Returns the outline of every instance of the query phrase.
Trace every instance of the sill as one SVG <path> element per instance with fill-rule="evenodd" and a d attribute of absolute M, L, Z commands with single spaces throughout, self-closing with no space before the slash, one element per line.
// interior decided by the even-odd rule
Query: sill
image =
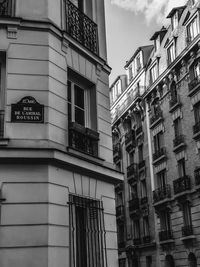
<path fill-rule="evenodd" d="M 157 164 L 161 161 L 163 161 L 167 158 L 165 154 L 163 155 L 160 156 L 160 157 L 153 161 L 153 165 L 159 165 Z"/>
<path fill-rule="evenodd" d="M 0 138 L 0 147 L 3 146 L 7 146 L 9 142 L 9 138 Z"/>
<path fill-rule="evenodd" d="M 196 140 L 200 139 L 200 131 L 196 132 L 198 133 L 193 134 L 193 139 Z"/>
<path fill-rule="evenodd" d="M 181 104 L 182 103 L 178 102 L 176 103 L 171 107 L 170 107 L 169 111 L 170 113 L 174 112 L 177 108 L 181 107 Z"/>
<path fill-rule="evenodd" d="M 180 238 L 181 241 L 186 241 L 194 239 L 196 239 L 195 235 L 190 235 Z"/>
<path fill-rule="evenodd" d="M 174 239 L 169 239 L 167 240 L 162 241 L 158 242 L 161 244 L 159 245 L 171 244 L 169 243 L 174 243 Z"/>
<path fill-rule="evenodd" d="M 104 159 L 94 156 L 90 155 L 79 150 L 77 150 L 71 147 L 67 147 L 67 151 L 70 153 L 71 153 L 75 156 L 79 157 L 80 158 L 84 158 L 82 159 L 87 160 L 91 162 L 97 162 L 95 163 L 103 164 L 104 160 Z"/>
<path fill-rule="evenodd" d="M 163 117 L 160 117 L 150 125 L 150 129 L 152 129 L 157 125 L 163 121 Z"/>
<path fill-rule="evenodd" d="M 178 145 L 174 147 L 173 152 L 176 153 L 180 152 L 180 151 L 185 149 L 186 146 L 184 142 L 183 142 Z"/>
<path fill-rule="evenodd" d="M 186 190 L 182 192 L 175 194 L 174 192 L 174 199 L 179 198 L 180 198 L 185 195 L 190 194 L 192 193 L 192 189 L 187 189 L 189 190 Z"/>
<path fill-rule="evenodd" d="M 165 198 L 165 199 L 158 201 L 154 203 L 153 204 L 153 205 L 155 208 L 162 205 L 167 205 L 165 204 L 171 201 L 171 198 Z"/>
<path fill-rule="evenodd" d="M 200 83 L 198 83 L 194 88 L 189 91 L 188 96 L 190 97 L 194 95 L 199 89 L 200 91 Z"/>

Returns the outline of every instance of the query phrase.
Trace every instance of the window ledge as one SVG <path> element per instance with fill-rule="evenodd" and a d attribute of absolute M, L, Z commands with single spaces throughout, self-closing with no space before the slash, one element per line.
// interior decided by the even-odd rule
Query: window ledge
<path fill-rule="evenodd" d="M 167 156 L 164 154 L 162 155 L 153 161 L 153 165 L 158 165 L 160 161 L 162 161 L 166 160 Z"/>
<path fill-rule="evenodd" d="M 175 153 L 179 153 L 180 151 L 185 149 L 186 145 L 184 142 L 181 142 L 180 144 L 174 147 L 173 152 Z"/>
<path fill-rule="evenodd" d="M 194 239 L 196 239 L 195 235 L 190 235 L 180 238 L 181 241 L 186 241 Z"/>
<path fill-rule="evenodd" d="M 154 203 L 153 204 L 153 205 L 155 208 L 159 206 L 165 205 L 169 205 L 168 204 L 171 200 L 172 199 L 168 197 L 164 199 L 156 202 Z"/>
<path fill-rule="evenodd" d="M 163 121 L 163 117 L 159 117 L 158 119 L 153 122 L 150 126 L 150 129 L 152 129 L 157 125 Z"/>
<path fill-rule="evenodd" d="M 9 142 L 9 138 L 0 138 L 0 147 L 3 146 L 7 146 Z"/>
<path fill-rule="evenodd" d="M 103 164 L 104 160 L 104 159 L 94 156 L 90 155 L 79 150 L 75 150 L 77 149 L 71 147 L 67 147 L 67 151 L 70 153 L 72 153 L 72 154 L 81 158 L 85 158 L 83 159 L 94 162 L 101 164 Z"/>
<path fill-rule="evenodd" d="M 199 89 L 200 91 L 200 83 L 198 83 L 194 88 L 189 91 L 188 96 L 190 97 L 194 95 Z"/>
<path fill-rule="evenodd" d="M 173 112 L 180 107 L 181 107 L 181 103 L 180 102 L 176 102 L 173 106 L 170 107 L 169 112 L 172 113 Z"/>

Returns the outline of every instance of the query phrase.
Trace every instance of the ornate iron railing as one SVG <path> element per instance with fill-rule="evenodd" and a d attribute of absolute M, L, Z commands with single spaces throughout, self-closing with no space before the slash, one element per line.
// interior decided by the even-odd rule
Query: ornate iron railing
<path fill-rule="evenodd" d="M 69 35 L 84 46 L 85 47 L 91 51 L 96 54 L 98 54 L 98 33 L 97 24 L 95 23 L 87 16 L 76 7 L 71 1 L 67 0 L 66 1 L 66 30 Z"/>
<path fill-rule="evenodd" d="M 193 226 L 191 225 L 186 225 L 188 226 L 183 226 L 182 229 L 182 235 L 183 237 L 193 235 Z"/>
<path fill-rule="evenodd" d="M 159 239 L 160 241 L 164 241 L 168 240 L 173 239 L 173 235 L 171 230 L 162 230 L 164 231 L 160 231 L 159 234 Z"/>
<path fill-rule="evenodd" d="M 0 17 L 6 17 L 11 16 L 11 7 L 12 1 L 10 0 L 1 0 L 0 3 Z"/>
<path fill-rule="evenodd" d="M 153 155 L 153 161 L 154 161 L 165 155 L 166 155 L 166 148 L 164 147 L 160 148 L 159 150 L 155 151 L 155 153 Z"/>
<path fill-rule="evenodd" d="M 171 189 L 170 185 L 167 184 L 163 187 L 157 188 L 157 189 L 153 191 L 153 199 L 154 203 L 164 200 L 167 198 L 170 198 L 171 196 Z"/>
<path fill-rule="evenodd" d="M 5 111 L 4 110 L 0 110 L 0 138 L 3 138 L 4 136 L 4 119 Z"/>
<path fill-rule="evenodd" d="M 181 144 L 184 143 L 184 135 L 178 135 L 178 137 L 177 135 L 173 141 L 174 148 L 175 147 L 176 147 Z"/>
<path fill-rule="evenodd" d="M 197 122 L 193 127 L 193 134 L 198 134 L 196 133 L 200 132 L 200 122 Z"/>
<path fill-rule="evenodd" d="M 127 178 L 131 177 L 133 175 L 137 176 L 137 164 L 133 163 L 127 167 Z"/>
<path fill-rule="evenodd" d="M 196 77 L 188 83 L 188 88 L 190 93 L 198 84 L 199 86 L 200 83 L 200 75 Z"/>
<path fill-rule="evenodd" d="M 185 176 L 181 177 L 177 179 L 174 181 L 173 182 L 174 190 L 174 194 L 175 194 L 181 193 L 187 190 L 190 190 L 191 188 L 191 181 L 189 176 Z"/>
<path fill-rule="evenodd" d="M 198 185 L 200 185 L 200 167 L 194 171 L 195 180 L 195 184 Z"/>
<path fill-rule="evenodd" d="M 90 129 L 84 127 L 76 123 L 71 123 L 69 126 L 69 146 L 75 149 L 90 155 L 98 157 L 98 147 L 99 133 L 96 132 Z"/>
<path fill-rule="evenodd" d="M 164 117 L 163 116 L 163 115 L 161 110 L 157 110 L 155 114 L 156 115 L 153 115 L 150 119 L 150 124 L 152 125 L 153 124 L 158 120 Z"/>
<path fill-rule="evenodd" d="M 145 160 L 141 160 L 138 164 L 138 169 L 140 169 L 144 167 L 145 167 Z"/>

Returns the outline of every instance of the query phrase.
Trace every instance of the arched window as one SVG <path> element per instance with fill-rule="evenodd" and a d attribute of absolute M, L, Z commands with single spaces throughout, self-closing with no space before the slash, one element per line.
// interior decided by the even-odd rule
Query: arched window
<path fill-rule="evenodd" d="M 197 261 L 196 257 L 194 253 L 189 253 L 188 258 L 188 266 L 191 267 L 197 267 Z"/>
<path fill-rule="evenodd" d="M 172 255 L 167 255 L 165 258 L 165 267 L 175 267 L 175 265 L 174 260 Z"/>

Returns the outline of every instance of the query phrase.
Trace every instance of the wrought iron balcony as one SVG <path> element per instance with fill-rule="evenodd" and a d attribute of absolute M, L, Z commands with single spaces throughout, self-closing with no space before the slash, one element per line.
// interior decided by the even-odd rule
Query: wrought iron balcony
<path fill-rule="evenodd" d="M 142 134 L 142 126 L 139 126 L 136 130 L 136 136 L 140 134 L 141 132 Z"/>
<path fill-rule="evenodd" d="M 195 184 L 198 185 L 200 185 L 200 167 L 194 171 L 195 180 Z"/>
<path fill-rule="evenodd" d="M 188 83 L 189 94 L 198 84 L 199 86 L 200 83 L 200 76 L 198 76 L 196 77 Z"/>
<path fill-rule="evenodd" d="M 183 227 L 182 228 L 182 236 L 184 237 L 193 235 L 193 226 L 192 225 L 188 225 Z"/>
<path fill-rule="evenodd" d="M 163 156 L 167 155 L 166 154 L 166 148 L 164 147 L 160 148 L 159 150 L 155 151 L 155 153 L 153 155 L 153 161 L 155 161 L 162 157 Z"/>
<path fill-rule="evenodd" d="M 151 239 L 150 235 L 145 235 L 147 236 L 143 236 L 143 243 L 150 243 L 151 241 Z"/>
<path fill-rule="evenodd" d="M 174 194 L 178 194 L 187 191 L 185 190 L 190 190 L 191 188 L 191 181 L 189 176 L 185 176 L 181 177 L 177 179 L 174 181 L 173 182 L 174 190 Z"/>
<path fill-rule="evenodd" d="M 136 197 L 130 200 L 129 201 L 129 212 L 131 213 L 139 209 L 139 198 Z"/>
<path fill-rule="evenodd" d="M 175 147 L 179 146 L 179 145 L 184 143 L 184 135 L 178 135 L 178 137 L 177 135 L 173 141 L 174 148 Z"/>
<path fill-rule="evenodd" d="M 170 185 L 167 184 L 163 187 L 157 188 L 157 189 L 153 191 L 153 199 L 154 203 L 156 203 L 160 201 L 164 200 L 171 197 L 171 189 Z"/>
<path fill-rule="evenodd" d="M 200 122 L 197 122 L 193 127 L 193 133 L 194 135 L 200 132 Z"/>
<path fill-rule="evenodd" d="M 156 115 L 153 115 L 150 119 L 150 124 L 152 125 L 153 124 L 160 119 L 164 118 L 163 117 L 162 111 L 161 110 L 157 110 L 155 114 Z"/>
<path fill-rule="evenodd" d="M 77 150 L 96 157 L 98 156 L 98 147 L 99 133 L 96 132 L 90 129 L 84 127 L 74 122 L 69 124 L 69 146 Z"/>
<path fill-rule="evenodd" d="M 141 243 L 141 238 L 140 237 L 138 238 L 133 238 L 133 244 L 136 245 L 140 245 Z"/>
<path fill-rule="evenodd" d="M 138 164 L 138 169 L 140 169 L 144 167 L 145 167 L 145 160 L 141 160 Z"/>
<path fill-rule="evenodd" d="M 127 178 L 129 178 L 133 176 L 137 176 L 137 164 L 133 163 L 127 167 Z"/>
<path fill-rule="evenodd" d="M 172 239 L 173 239 L 173 235 L 171 230 L 162 230 L 164 231 L 160 231 L 159 234 L 159 239 L 162 243 L 162 241 L 166 241 Z"/>
<path fill-rule="evenodd" d="M 0 3 L 0 17 L 6 17 L 11 16 L 11 7 L 12 1 L 10 0 L 1 0 Z"/>
<path fill-rule="evenodd" d="M 80 11 L 71 1 L 67 0 L 66 1 L 66 30 L 69 35 L 85 47 L 91 51 L 96 54 L 98 54 L 98 33 L 97 24 L 93 22 L 90 18 Z"/>
<path fill-rule="evenodd" d="M 134 134 L 134 132 L 135 131 L 131 130 L 127 133 L 126 132 L 125 138 L 125 142 L 126 150 L 129 151 L 134 148 L 136 147 L 136 142 Z"/>
<path fill-rule="evenodd" d="M 4 136 L 4 119 L 5 111 L 4 110 L 0 110 L 0 138 L 3 138 Z"/>
<path fill-rule="evenodd" d="M 118 205 L 116 208 L 116 215 L 117 217 L 124 216 L 124 205 Z"/>
<path fill-rule="evenodd" d="M 141 200 L 141 204 L 146 204 L 148 201 L 148 197 L 146 196 L 144 197 L 142 197 Z"/>

